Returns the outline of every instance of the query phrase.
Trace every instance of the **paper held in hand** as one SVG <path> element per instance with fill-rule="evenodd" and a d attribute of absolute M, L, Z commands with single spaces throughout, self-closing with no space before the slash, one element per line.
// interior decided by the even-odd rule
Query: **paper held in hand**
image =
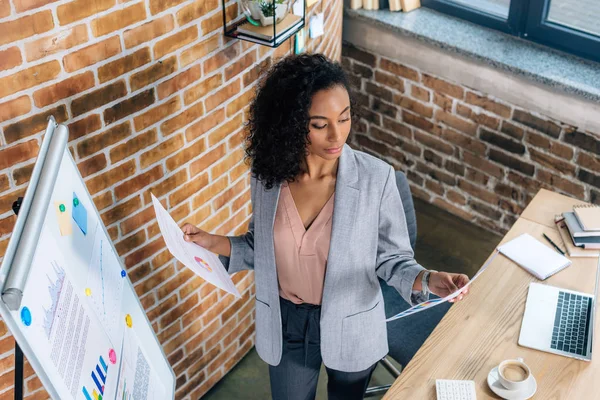
<path fill-rule="evenodd" d="M 479 277 L 485 270 L 497 255 L 498 251 L 496 250 L 493 254 L 488 260 L 465 286 L 445 297 L 441 298 L 432 299 L 416 305 L 385 320 L 387 322 L 393 321 L 416 313 L 417 313 L 436 306 L 444 303 L 448 301 L 457 297 Z"/>
<path fill-rule="evenodd" d="M 228 273 L 216 254 L 209 251 L 194 243 L 190 243 L 185 241 L 183 232 L 177 224 L 154 195 L 152 195 L 152 199 L 158 224 L 168 249 L 174 257 L 199 276 L 211 284 L 232 294 L 239 298 L 241 297 L 236 287 L 232 281 Z"/>

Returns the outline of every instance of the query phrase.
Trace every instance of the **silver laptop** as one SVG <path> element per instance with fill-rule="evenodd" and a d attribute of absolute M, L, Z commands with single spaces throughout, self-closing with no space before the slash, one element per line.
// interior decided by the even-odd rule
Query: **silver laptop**
<path fill-rule="evenodd" d="M 530 283 L 527 300 L 518 343 L 522 346 L 583 360 L 591 361 L 592 355 L 593 333 L 597 298 L 598 294 L 598 278 L 600 274 L 600 267 L 597 266 L 594 296 L 587 294 L 537 283 Z"/>

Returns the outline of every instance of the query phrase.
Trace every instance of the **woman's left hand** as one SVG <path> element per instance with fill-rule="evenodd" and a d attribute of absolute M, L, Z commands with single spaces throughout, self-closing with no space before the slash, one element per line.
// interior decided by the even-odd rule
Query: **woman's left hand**
<path fill-rule="evenodd" d="M 432 272 L 429 278 L 429 290 L 434 294 L 442 298 L 451 294 L 463 287 L 469 282 L 468 276 L 464 274 L 460 274 L 443 272 Z M 453 299 L 449 300 L 449 302 L 454 302 L 462 300 L 469 292 L 468 286 L 463 292 Z"/>

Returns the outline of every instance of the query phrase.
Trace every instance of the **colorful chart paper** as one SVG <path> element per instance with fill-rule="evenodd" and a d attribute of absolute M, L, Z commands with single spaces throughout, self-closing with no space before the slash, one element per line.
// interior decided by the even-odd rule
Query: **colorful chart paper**
<path fill-rule="evenodd" d="M 389 322 L 398 319 L 420 312 L 438 305 L 457 297 L 478 278 L 480 274 L 484 272 L 493 259 L 497 256 L 498 252 L 499 251 L 495 251 L 494 253 L 488 260 L 481 268 L 475 276 L 463 287 L 451 294 L 443 298 L 438 298 L 426 301 L 416 305 L 394 316 L 387 319 L 386 322 Z"/>

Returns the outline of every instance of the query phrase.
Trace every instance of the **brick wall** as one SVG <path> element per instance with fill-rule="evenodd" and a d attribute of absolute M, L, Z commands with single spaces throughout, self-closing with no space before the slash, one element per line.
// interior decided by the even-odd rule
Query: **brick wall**
<path fill-rule="evenodd" d="M 177 376 L 177 398 L 197 399 L 218 381 L 254 346 L 253 273 L 238 273 L 233 280 L 244 297 L 237 301 L 196 277 L 170 256 L 160 235 L 151 206 L 150 190 L 165 203 L 178 223 L 191 222 L 209 231 L 225 234 L 242 233 L 246 228 L 250 213 L 249 176 L 243 158 L 242 142 L 246 108 L 262 69 L 276 58 L 291 52 L 291 39 L 275 50 L 244 42 L 226 39 L 222 34 L 222 0 L 0 0 L 0 258 L 4 255 L 15 220 L 10 209 L 12 202 L 24 193 L 49 115 L 70 126 L 69 146 L 89 190 Z M 308 14 L 325 11 L 326 36 L 307 41 L 308 51 L 322 52 L 337 60 L 341 54 L 342 0 L 320 1 L 311 7 Z M 0 400 L 13 398 L 14 340 L 0 320 Z M 26 397 L 32 399 L 48 398 L 37 377 L 26 363 Z M 237 13 L 237 2 L 227 2 L 228 13 Z"/>
<path fill-rule="evenodd" d="M 342 63 L 350 76 L 361 116 L 360 123 L 353 128 L 352 145 L 391 162 L 395 168 L 406 172 L 414 195 L 463 218 L 494 231 L 506 232 L 540 188 L 546 188 L 583 200 L 600 204 L 600 132 L 582 132 L 575 127 L 526 110 L 467 87 L 461 86 L 408 65 L 373 54 L 344 43 L 342 51 Z"/>

